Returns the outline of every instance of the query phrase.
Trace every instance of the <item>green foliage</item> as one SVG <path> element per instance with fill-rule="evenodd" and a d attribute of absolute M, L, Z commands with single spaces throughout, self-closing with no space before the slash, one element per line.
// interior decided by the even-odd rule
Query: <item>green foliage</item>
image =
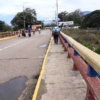
<path fill-rule="evenodd" d="M 88 42 L 84 41 L 81 40 L 80 43 L 90 49 L 93 50 L 93 49 L 92 45 Z"/>
<path fill-rule="evenodd" d="M 5 23 L 4 30 L 5 31 L 13 31 L 13 28 L 10 26 L 6 24 Z"/>
<path fill-rule="evenodd" d="M 67 12 L 65 11 L 60 13 L 59 12 L 58 17 L 61 21 L 65 21 L 66 15 L 67 17 Z"/>
<path fill-rule="evenodd" d="M 95 50 L 96 53 L 100 54 L 100 43 L 99 45 Z"/>
<path fill-rule="evenodd" d="M 35 9 L 26 8 L 25 11 L 27 13 L 33 14 L 32 15 L 32 16 L 36 17 L 37 14 Z"/>
<path fill-rule="evenodd" d="M 94 30 L 87 30 L 89 31 L 80 29 L 78 31 L 76 30 L 70 30 L 72 29 L 68 30 L 69 29 L 65 30 L 67 29 L 62 29 L 63 32 L 74 39 L 78 42 L 85 46 L 86 47 L 99 54 L 100 54 L 100 31 Z"/>
<path fill-rule="evenodd" d="M 34 16 L 36 15 L 36 11 L 33 17 L 33 14 L 30 9 L 27 9 L 23 12 L 18 12 L 12 20 L 11 23 L 14 29 L 15 30 L 24 28 L 24 20 L 25 22 L 25 27 L 27 30 L 28 26 L 29 24 L 30 26 L 36 23 L 37 21 L 37 20 Z"/>
<path fill-rule="evenodd" d="M 4 21 L 0 21 L 0 32 L 11 31 L 12 29 L 12 27 L 6 24 Z"/>
<path fill-rule="evenodd" d="M 36 21 L 35 25 L 36 24 L 42 24 L 42 21 L 38 21 L 40 20 Z"/>
<path fill-rule="evenodd" d="M 42 21 L 42 29 L 44 29 L 44 23 Z"/>
<path fill-rule="evenodd" d="M 99 42 L 98 38 L 94 37 L 95 44 L 98 45 L 99 43 Z"/>
<path fill-rule="evenodd" d="M 100 10 L 96 10 L 88 14 L 83 16 L 81 11 L 79 10 L 81 9 L 76 9 L 76 10 L 70 13 L 69 13 L 65 11 L 58 14 L 58 16 L 60 19 L 60 21 L 74 21 L 74 25 L 82 26 L 79 28 L 83 29 L 92 28 L 96 28 L 98 31 L 100 28 Z"/>
<path fill-rule="evenodd" d="M 0 30 L 1 32 L 4 31 L 5 22 L 1 21 L 0 22 Z"/>
<path fill-rule="evenodd" d="M 69 13 L 66 11 L 62 12 L 58 14 L 58 19 L 59 17 L 60 21 L 74 21 L 74 25 L 81 25 L 82 21 L 82 17 L 83 19 L 82 14 L 82 13 L 80 9 L 76 9 L 74 12 L 70 13 Z"/>
<path fill-rule="evenodd" d="M 89 14 L 85 16 L 84 17 L 82 25 L 83 28 L 90 27 L 91 28 L 95 28 L 99 29 L 100 25 L 100 10 L 96 10 L 94 11 Z"/>
<path fill-rule="evenodd" d="M 76 25 L 81 25 L 82 21 L 82 13 L 80 9 L 76 9 L 72 14 L 73 14 L 73 17 L 74 25 L 78 26 Z"/>

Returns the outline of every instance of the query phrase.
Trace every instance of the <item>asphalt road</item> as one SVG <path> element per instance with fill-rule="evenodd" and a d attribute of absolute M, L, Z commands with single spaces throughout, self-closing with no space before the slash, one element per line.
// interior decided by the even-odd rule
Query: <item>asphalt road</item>
<path fill-rule="evenodd" d="M 27 37 L 21 37 L 15 38 L 8 40 L 4 41 L 0 41 L 0 100 L 31 100 L 37 80 L 42 64 L 45 53 L 46 53 L 47 47 L 49 43 L 51 37 L 51 33 L 50 30 L 45 30 L 41 31 L 41 35 L 40 33 L 39 35 L 37 31 L 36 34 L 31 37 L 25 36 Z M 42 46 L 44 47 L 41 47 Z"/>

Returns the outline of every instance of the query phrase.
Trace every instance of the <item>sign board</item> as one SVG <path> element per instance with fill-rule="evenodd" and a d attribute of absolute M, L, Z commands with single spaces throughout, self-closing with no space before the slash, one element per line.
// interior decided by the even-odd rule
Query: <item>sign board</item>
<path fill-rule="evenodd" d="M 74 21 L 65 21 L 67 22 L 63 21 L 65 22 L 59 22 L 59 26 L 73 26 L 74 25 Z"/>

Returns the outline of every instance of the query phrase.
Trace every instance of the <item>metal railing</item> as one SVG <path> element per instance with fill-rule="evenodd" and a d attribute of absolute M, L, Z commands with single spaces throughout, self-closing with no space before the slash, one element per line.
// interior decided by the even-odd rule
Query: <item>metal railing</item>
<path fill-rule="evenodd" d="M 68 58 L 72 58 L 74 62 L 73 70 L 79 70 L 85 81 L 87 85 L 87 87 L 86 100 L 100 100 L 100 78 L 99 80 L 100 76 L 100 55 L 99 55 L 87 48 L 76 41 L 72 38 L 68 36 L 61 32 L 60 31 L 60 35 L 59 37 L 61 42 L 63 46 L 65 51 L 68 51 Z"/>
<path fill-rule="evenodd" d="M 0 38 L 3 38 L 13 36 L 18 35 L 20 33 L 17 31 L 13 31 L 15 32 L 1 32 L 0 34 Z"/>

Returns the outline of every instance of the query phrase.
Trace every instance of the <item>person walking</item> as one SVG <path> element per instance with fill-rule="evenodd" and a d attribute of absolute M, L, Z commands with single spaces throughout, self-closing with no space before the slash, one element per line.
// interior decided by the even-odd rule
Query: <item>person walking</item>
<path fill-rule="evenodd" d="M 39 35 L 41 33 L 41 29 L 39 27 L 38 29 Z"/>
<path fill-rule="evenodd" d="M 58 37 L 60 32 L 60 28 L 57 26 L 55 26 L 52 30 L 52 34 L 54 38 L 54 43 L 57 44 L 58 44 Z"/>
<path fill-rule="evenodd" d="M 21 31 L 22 30 L 18 30 L 18 37 L 20 37 Z"/>
<path fill-rule="evenodd" d="M 33 35 L 35 35 L 35 28 L 33 28 L 33 29 L 32 32 L 33 30 Z"/>
<path fill-rule="evenodd" d="M 25 31 L 23 29 L 22 32 L 22 36 L 26 37 Z"/>
<path fill-rule="evenodd" d="M 28 27 L 28 36 L 31 37 L 31 29 L 32 28 Z"/>

